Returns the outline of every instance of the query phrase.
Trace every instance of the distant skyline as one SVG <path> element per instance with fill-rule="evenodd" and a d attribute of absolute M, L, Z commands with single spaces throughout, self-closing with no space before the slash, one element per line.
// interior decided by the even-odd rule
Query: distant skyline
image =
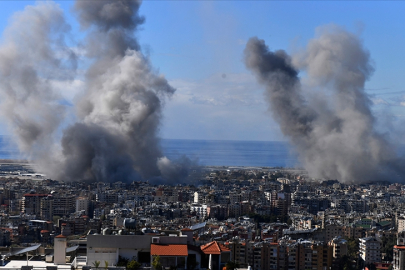
<path fill-rule="evenodd" d="M 335 24 L 361 36 L 365 47 L 369 50 L 375 71 L 365 86 L 374 104 L 373 109 L 375 117 L 382 121 L 391 116 L 402 122 L 405 116 L 405 51 L 405 32 L 402 27 L 405 23 L 402 12 L 405 7 L 405 2 L 372 2 L 360 1 L 356 2 L 328 1 L 323 2 L 279 1 L 143 1 L 139 13 L 145 17 L 145 22 L 137 33 L 143 51 L 150 57 L 153 67 L 166 77 L 171 85 L 177 89 L 173 97 L 166 102 L 163 111 L 163 123 L 160 134 L 162 138 L 177 139 L 242 140 L 285 140 L 276 123 L 267 109 L 267 105 L 263 98 L 263 88 L 257 84 L 254 78 L 243 64 L 243 52 L 248 38 L 255 36 L 265 40 L 272 50 L 283 49 L 289 52 L 300 50 L 313 38 L 317 27 L 329 24 Z M 35 1 L 2 1 L 0 5 L 0 31 L 3 32 L 11 16 L 29 5 L 35 4 Z M 76 41 L 83 37 L 74 14 L 71 10 L 74 1 L 54 1 L 61 6 L 71 26 L 71 38 Z M 63 94 L 67 104 L 81 88 L 80 80 L 66 87 Z M 0 133 L 7 135 L 7 129 L 2 125 Z"/>

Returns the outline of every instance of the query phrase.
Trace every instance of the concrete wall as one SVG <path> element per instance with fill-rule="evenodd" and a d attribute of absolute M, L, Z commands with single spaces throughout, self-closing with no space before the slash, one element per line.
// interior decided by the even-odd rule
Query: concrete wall
<path fill-rule="evenodd" d="M 100 261 L 100 268 L 104 268 L 104 261 L 108 261 L 109 266 L 114 266 L 118 261 L 119 256 L 131 259 L 134 257 L 137 258 L 139 251 L 150 252 L 150 246 L 152 242 L 152 237 L 159 237 L 159 244 L 187 244 L 187 236 L 162 236 L 140 235 L 87 235 L 87 265 L 94 266 L 94 261 Z"/>
<path fill-rule="evenodd" d="M 109 266 L 111 266 L 116 265 L 116 264 L 118 260 L 118 249 L 116 248 L 91 248 L 93 249 L 88 249 L 87 258 L 87 265 L 92 266 L 94 266 L 95 261 L 99 261 L 100 263 L 99 268 L 101 269 L 105 267 L 105 261 L 107 261 Z"/>
<path fill-rule="evenodd" d="M 138 250 L 146 251 L 150 251 L 150 247 L 151 241 L 152 236 L 146 235 L 87 235 L 87 265 L 94 266 L 94 261 L 100 261 L 100 268 L 104 268 L 104 261 L 108 262 L 109 266 L 114 266 L 117 264 L 119 256 L 125 257 L 131 259 L 138 256 Z"/>
<path fill-rule="evenodd" d="M 187 244 L 187 236 L 185 235 L 181 235 L 183 236 L 158 236 L 159 238 L 159 243 L 162 244 Z"/>
<path fill-rule="evenodd" d="M 152 236 L 148 235 L 87 235 L 87 248 L 95 247 L 118 248 L 132 248 L 132 249 L 136 248 L 140 249 L 142 248 L 146 248 L 150 249 L 151 240 Z"/>

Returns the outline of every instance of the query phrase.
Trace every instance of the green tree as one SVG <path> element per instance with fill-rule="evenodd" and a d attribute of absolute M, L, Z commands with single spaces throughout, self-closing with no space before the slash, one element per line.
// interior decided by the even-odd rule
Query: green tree
<path fill-rule="evenodd" d="M 386 254 L 384 260 L 387 261 L 392 261 L 393 259 L 393 248 L 395 244 L 396 246 L 397 239 L 395 238 L 388 238 L 384 236 L 381 239 L 382 242 L 381 247 L 381 252 Z"/>
<path fill-rule="evenodd" d="M 97 269 L 98 269 L 100 265 L 100 261 L 96 261 L 94 262 L 93 263 L 94 267 Z"/>
<path fill-rule="evenodd" d="M 126 268 L 130 270 L 136 270 L 140 268 L 141 266 L 141 264 L 135 260 L 132 260 L 127 264 Z"/>
<path fill-rule="evenodd" d="M 359 249 L 359 239 L 349 238 L 348 240 L 347 238 L 348 244 L 348 254 L 350 258 L 350 259 L 354 259 L 357 260 Z"/>
<path fill-rule="evenodd" d="M 225 266 L 226 268 L 226 270 L 234 270 L 239 267 L 239 264 L 235 262 L 230 261 L 228 262 L 227 262 Z"/>
<path fill-rule="evenodd" d="M 153 258 L 152 265 L 155 270 L 161 270 L 162 268 L 162 266 L 160 260 L 160 256 L 158 255 L 154 255 Z"/>

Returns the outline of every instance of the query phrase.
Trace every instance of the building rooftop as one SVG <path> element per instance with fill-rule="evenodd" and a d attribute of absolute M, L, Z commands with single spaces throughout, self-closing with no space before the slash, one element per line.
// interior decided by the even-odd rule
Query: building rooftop
<path fill-rule="evenodd" d="M 164 244 L 163 244 L 151 244 L 151 255 L 168 256 L 188 256 L 188 252 L 187 245 Z"/>
<path fill-rule="evenodd" d="M 218 255 L 222 253 L 220 252 L 230 252 L 230 249 L 224 245 L 217 242 L 218 241 L 214 241 L 200 247 L 204 254 L 214 254 Z"/>

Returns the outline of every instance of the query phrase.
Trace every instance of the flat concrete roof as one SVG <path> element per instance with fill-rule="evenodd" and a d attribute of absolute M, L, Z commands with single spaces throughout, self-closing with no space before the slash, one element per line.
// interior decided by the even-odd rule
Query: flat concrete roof
<path fill-rule="evenodd" d="M 70 264 L 62 265 L 56 265 L 53 263 L 47 263 L 44 261 L 28 261 L 28 265 L 31 266 L 33 266 L 35 268 L 46 268 L 46 266 L 57 266 L 59 270 L 60 269 L 64 269 L 69 270 L 71 269 L 71 265 Z M 9 261 L 5 266 L 0 266 L 0 269 L 21 269 L 21 266 L 27 266 L 27 261 L 25 260 L 11 260 L 13 261 Z"/>
<path fill-rule="evenodd" d="M 101 248 L 119 248 L 124 249 L 131 248 L 129 249 L 138 248 L 150 248 L 151 241 L 152 235 L 87 235 L 87 247 L 90 248 L 94 247 Z"/>

